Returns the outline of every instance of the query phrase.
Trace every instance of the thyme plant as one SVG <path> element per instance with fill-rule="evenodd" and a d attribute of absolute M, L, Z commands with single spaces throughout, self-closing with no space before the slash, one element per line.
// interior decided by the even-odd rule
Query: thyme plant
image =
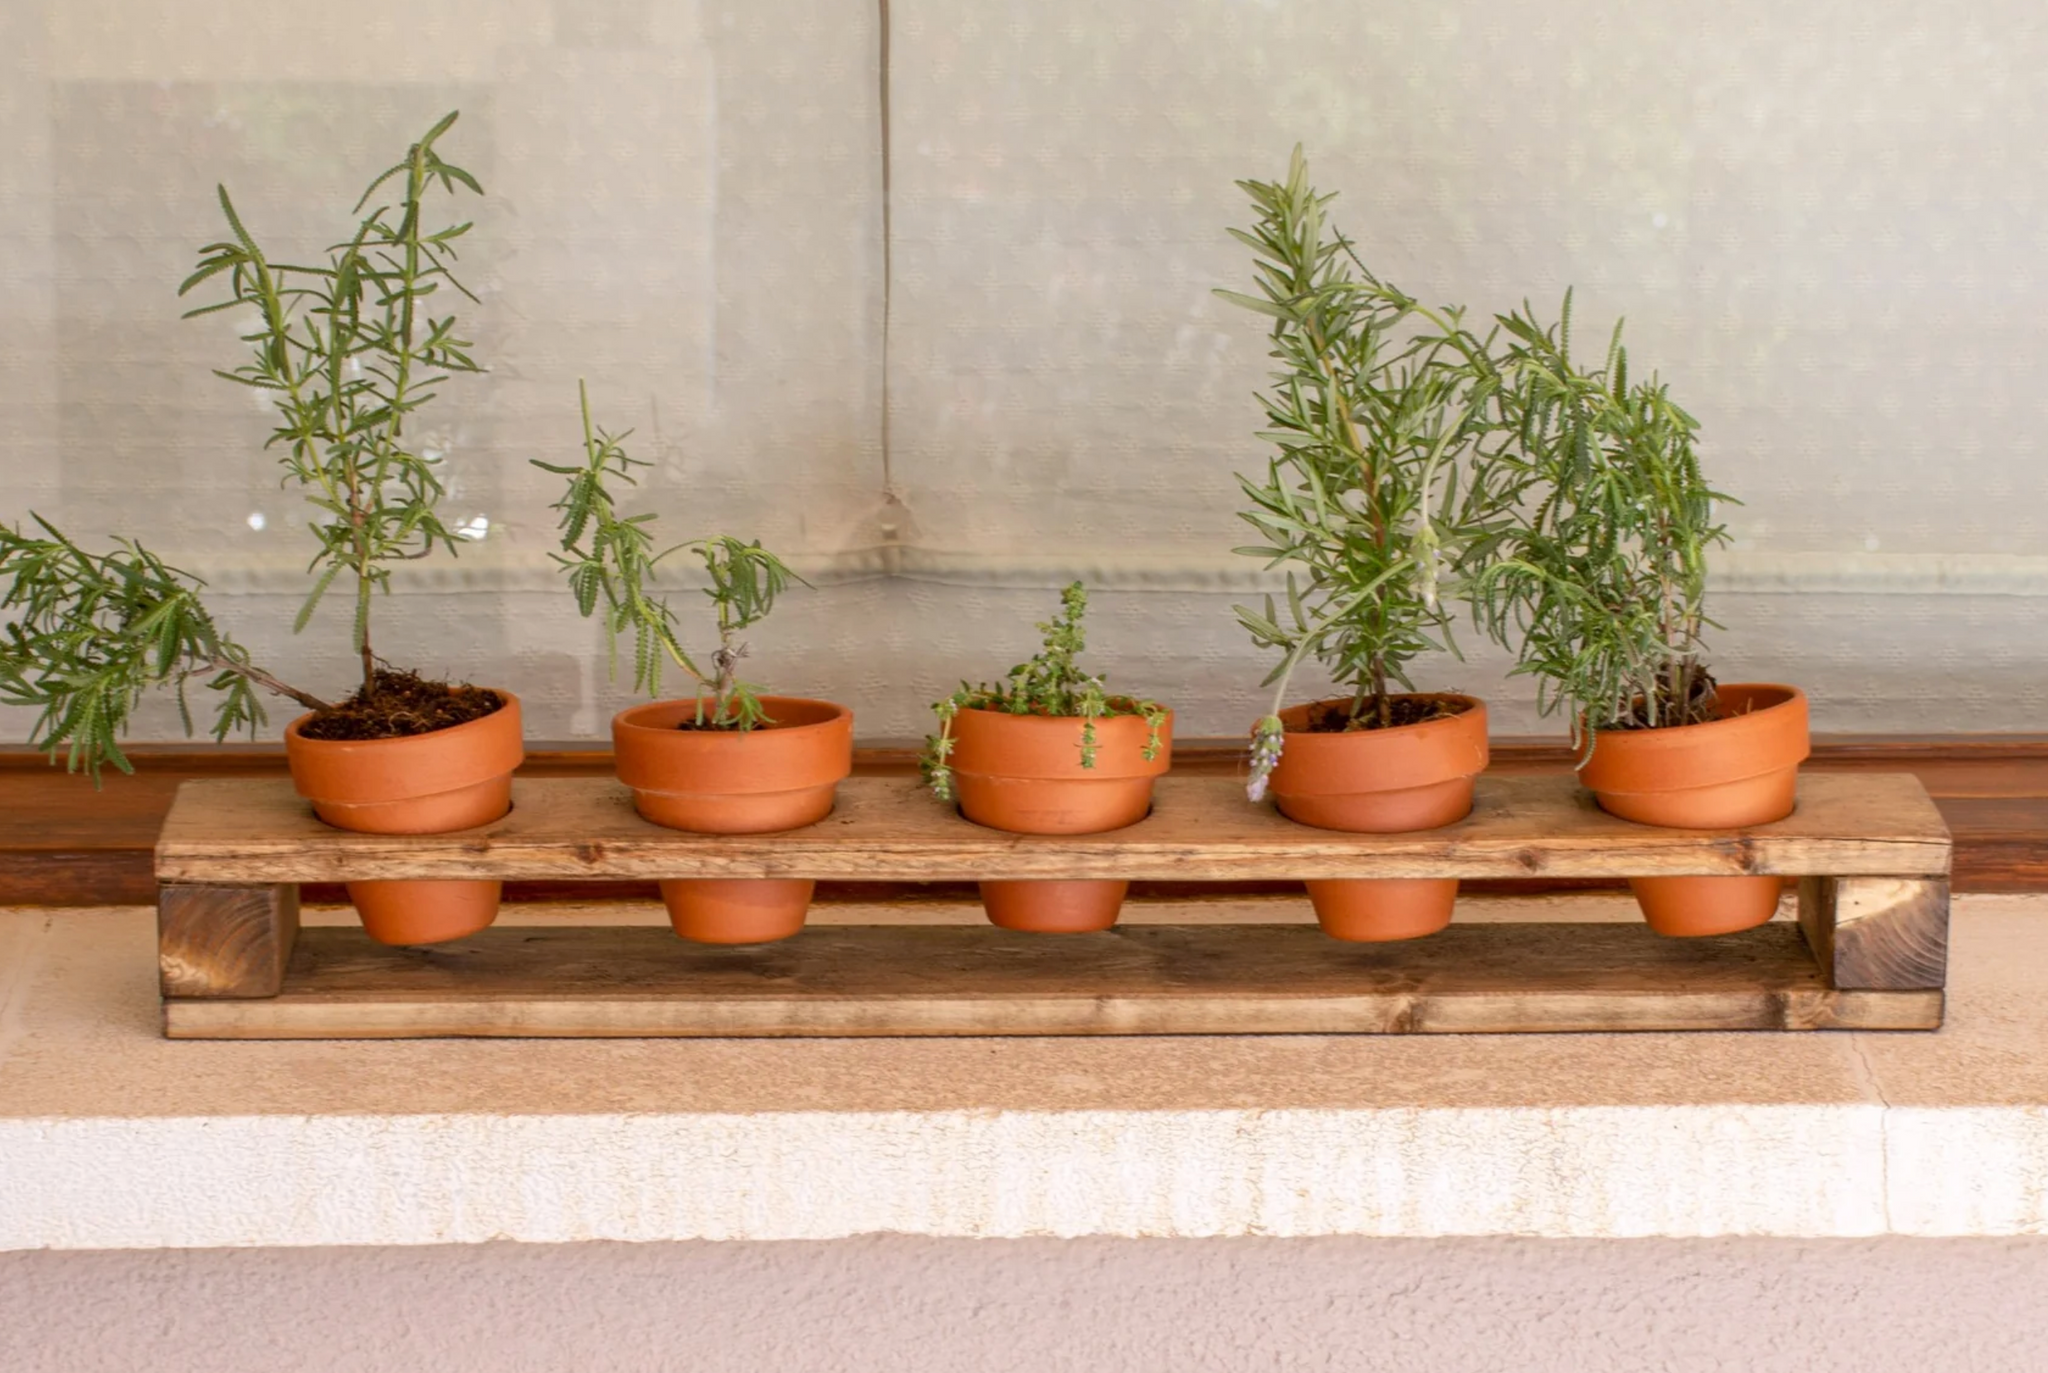
<path fill-rule="evenodd" d="M 1055 718 L 1079 718 L 1083 723 L 1079 744 L 1081 767 L 1094 768 L 1099 750 L 1094 721 L 1111 716 L 1143 716 L 1149 734 L 1140 754 L 1148 762 L 1158 757 L 1167 710 L 1150 700 L 1107 694 L 1104 676 L 1086 673 L 1077 662 L 1086 642 L 1083 622 L 1087 604 L 1085 585 L 1077 580 L 1062 589 L 1060 613 L 1036 626 L 1043 636 L 1041 652 L 1010 670 L 1003 684 L 962 685 L 958 691 L 933 706 L 940 730 L 928 738 L 920 763 L 923 778 L 940 800 L 955 800 L 950 758 L 954 747 L 953 725 L 960 709 L 976 709 Z"/>
<path fill-rule="evenodd" d="M 585 460 L 579 465 L 558 465 L 535 460 L 533 465 L 569 479 L 564 497 L 550 508 L 560 512 L 561 553 L 552 555 L 563 569 L 582 617 L 597 617 L 604 630 L 611 673 L 616 679 L 618 639 L 632 633 L 634 688 L 658 699 L 666 663 L 680 667 L 698 686 L 696 727 L 745 731 L 772 722 L 758 698 L 759 687 L 737 679 L 738 666 L 749 646 L 737 636 L 766 617 L 790 581 L 804 581 L 757 541 L 750 543 L 727 536 L 702 537 L 655 553 L 652 513 L 623 516 L 608 482 L 636 484 L 630 469 L 652 465 L 627 455 L 622 442 L 632 431 L 615 435 L 594 426 L 586 389 L 579 381 Z M 676 613 L 653 590 L 659 564 L 678 551 L 696 555 L 710 584 L 703 591 L 714 602 L 719 643 L 709 657 L 711 672 L 701 670 L 679 642 Z"/>
<path fill-rule="evenodd" d="M 266 447 L 278 447 L 287 482 L 299 485 L 322 516 L 313 520 L 315 582 L 293 625 L 302 631 L 329 587 L 345 572 L 355 580 L 354 640 L 362 665 L 362 699 L 370 698 L 378 670 L 370 635 L 371 592 L 389 587 L 390 564 L 457 547 L 434 510 L 443 490 L 433 458 L 414 449 L 405 427 L 450 373 L 479 371 L 450 315 L 435 319 L 426 304 L 444 283 L 468 296 L 449 268 L 468 222 L 427 230 L 424 203 L 433 186 L 482 192 L 473 176 L 441 158 L 434 145 L 457 121 L 451 111 L 370 184 L 351 212 L 359 215 L 386 183 L 399 183 L 395 203 L 376 206 L 317 266 L 272 261 L 249 232 L 224 185 L 216 189 L 231 237 L 206 246 L 178 295 L 225 275 L 227 297 L 186 312 L 186 318 L 236 310 L 253 312 L 249 361 L 217 375 L 269 395 L 278 419 Z M 204 582 L 167 564 L 136 541 L 117 538 L 111 551 L 91 554 L 38 515 L 30 529 L 0 528 L 0 609 L 11 615 L 0 650 L 0 700 L 41 710 L 30 741 L 98 779 L 105 764 L 132 771 L 118 741 L 144 692 L 167 684 L 175 688 L 186 730 L 193 729 L 187 690 L 194 677 L 219 694 L 212 734 L 217 739 L 264 722 L 258 690 L 276 693 L 322 713 L 338 707 L 276 678 L 219 629 L 199 598 Z"/>
<path fill-rule="evenodd" d="M 345 573 L 353 582 L 354 632 L 365 697 L 372 691 L 377 666 L 371 639 L 372 594 L 389 588 L 392 563 L 425 557 L 439 547 L 454 555 L 457 544 L 435 510 L 444 492 L 436 463 L 407 438 L 406 421 L 430 401 L 451 373 L 479 371 L 452 313 L 435 319 L 429 304 L 444 284 L 472 300 L 476 299 L 452 273 L 456 243 L 473 225 L 468 221 L 427 229 L 426 197 L 436 185 L 451 196 L 458 185 L 480 195 L 483 190 L 471 174 L 441 158 L 434 145 L 456 123 L 458 112 L 448 113 L 368 186 L 354 208 L 358 215 L 386 183 L 397 182 L 397 202 L 372 209 L 348 240 L 329 249 L 324 264 L 296 265 L 271 261 L 243 224 L 224 185 L 216 189 L 231 237 L 206 246 L 178 295 L 226 274 L 228 296 L 187 312 L 186 319 L 236 309 L 254 314 L 250 360 L 217 376 L 271 395 L 278 419 L 266 446 L 279 448 L 286 476 L 325 517 L 309 525 L 320 545 L 310 566 L 318 573 L 293 626 L 302 631 L 331 585 Z"/>
<path fill-rule="evenodd" d="M 1632 380 L 1618 322 L 1602 366 L 1587 371 L 1570 356 L 1571 297 L 1568 292 L 1558 324 L 1541 326 L 1528 309 L 1499 320 L 1512 339 L 1504 361 L 1503 409 L 1534 504 L 1480 580 L 1474 609 L 1497 638 L 1519 637 L 1518 672 L 1537 676 L 1541 710 L 1566 709 L 1584 761 L 1599 730 L 1653 728 L 1704 722 L 1715 715 L 1715 684 L 1703 661 L 1703 631 L 1714 625 L 1705 612 L 1706 551 L 1728 539 L 1714 504 L 1730 499 L 1707 485 L 1695 448 L 1698 426 L 1657 376 Z"/>
<path fill-rule="evenodd" d="M 1279 364 L 1261 401 L 1274 454 L 1262 479 L 1239 477 L 1250 508 L 1241 513 L 1263 542 L 1235 550 L 1288 569 L 1284 612 L 1270 594 L 1261 610 L 1239 605 L 1235 612 L 1258 646 L 1280 649 L 1284 655 L 1263 684 L 1277 687 L 1273 709 L 1255 728 L 1248 792 L 1260 800 L 1285 743 L 1279 711 L 1295 668 L 1314 655 L 1338 685 L 1352 687 L 1351 728 L 1386 728 L 1396 724 L 1395 687 L 1414 690 L 1406 666 L 1425 651 L 1455 649 L 1447 598 L 1499 540 L 1512 499 L 1511 473 L 1486 441 L 1497 429 L 1492 402 L 1500 383 L 1485 340 L 1465 328 L 1461 309 L 1428 307 L 1374 276 L 1325 213 L 1333 198 L 1311 187 L 1302 150 L 1296 147 L 1284 183 L 1240 181 L 1256 215 L 1250 229 L 1229 231 L 1254 253 L 1257 295 L 1219 289 L 1218 296 L 1271 319 L 1271 355 Z"/>

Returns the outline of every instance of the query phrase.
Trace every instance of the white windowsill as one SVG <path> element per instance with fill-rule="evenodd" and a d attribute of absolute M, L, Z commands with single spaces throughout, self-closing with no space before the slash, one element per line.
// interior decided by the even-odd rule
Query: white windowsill
<path fill-rule="evenodd" d="M 0 1248 L 365 1245 L 519 1241 L 829 1238 L 884 1231 L 934 1236 L 1519 1235 L 1574 1237 L 2001 1235 L 2048 1232 L 2048 897 L 1958 899 L 1947 1028 L 1938 1033 L 1081 1039 L 171 1043 L 157 1037 L 152 916 L 147 910 L 0 912 Z"/>

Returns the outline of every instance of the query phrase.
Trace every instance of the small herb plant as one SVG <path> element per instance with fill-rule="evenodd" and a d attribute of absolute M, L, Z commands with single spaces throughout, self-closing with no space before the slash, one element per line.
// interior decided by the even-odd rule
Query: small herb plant
<path fill-rule="evenodd" d="M 790 582 L 803 580 L 763 547 L 727 536 L 706 536 L 655 553 L 652 512 L 622 517 L 608 481 L 636 484 L 630 469 L 651 465 L 628 455 L 622 446 L 631 431 L 615 435 L 593 426 L 586 387 L 579 382 L 585 460 L 579 465 L 557 465 L 535 460 L 533 465 L 568 479 L 567 492 L 552 508 L 560 513 L 561 552 L 552 556 L 563 569 L 582 616 L 598 618 L 604 630 L 612 674 L 616 679 L 618 639 L 630 631 L 634 649 L 634 688 L 658 699 L 666 663 L 680 667 L 700 688 L 694 724 L 699 728 L 745 731 L 772 722 L 758 699 L 758 687 L 737 679 L 738 664 L 749 650 L 738 634 L 765 619 Z M 696 555 L 710 583 L 703 591 L 715 605 L 719 644 L 710 656 L 711 672 L 700 669 L 678 640 L 676 613 L 652 592 L 659 564 L 678 551 Z"/>
<path fill-rule="evenodd" d="M 429 231 L 425 203 L 434 186 L 482 192 L 472 175 L 440 158 L 434 145 L 457 121 L 451 111 L 371 183 L 351 213 L 359 214 L 385 184 L 397 182 L 396 203 L 375 206 L 319 266 L 273 262 L 245 227 L 224 185 L 216 190 L 231 237 L 207 246 L 178 294 L 225 276 L 227 297 L 187 312 L 186 318 L 236 310 L 254 313 L 250 360 L 217 376 L 270 395 L 278 418 L 267 446 L 279 449 L 286 482 L 300 486 L 315 509 L 315 580 L 293 627 L 302 631 L 330 586 L 346 573 L 355 583 L 353 633 L 363 670 L 358 703 L 370 702 L 381 679 L 412 678 L 381 669 L 370 639 L 371 592 L 388 588 L 392 564 L 457 547 L 435 512 L 443 490 L 434 459 L 412 447 L 406 425 L 451 373 L 479 371 L 451 315 L 433 318 L 427 302 L 445 284 L 468 295 L 449 269 L 467 222 Z M 195 676 L 220 695 L 212 733 L 217 740 L 264 722 L 258 688 L 330 715 L 339 707 L 276 679 L 219 630 L 198 597 L 204 584 L 126 538 L 104 553 L 89 552 L 33 513 L 30 530 L 0 528 L 0 608 L 15 613 L 0 651 L 0 700 L 41 709 L 30 742 L 99 778 L 103 764 L 132 771 L 117 742 L 146 690 L 173 685 L 188 732 L 192 726 L 186 689 Z M 385 737 L 411 730 L 395 726 L 345 737 Z"/>
<path fill-rule="evenodd" d="M 1715 684 L 1703 661 L 1703 631 L 1716 625 L 1705 614 L 1706 551 L 1727 541 L 1714 504 L 1730 499 L 1707 485 L 1695 449 L 1697 421 L 1673 401 L 1659 377 L 1632 380 L 1618 322 L 1601 368 L 1586 371 L 1570 355 L 1571 296 L 1567 294 L 1558 325 L 1545 327 L 1527 309 L 1499 321 L 1512 339 L 1502 366 L 1509 383 L 1501 396 L 1518 463 L 1538 500 L 1481 578 L 1474 606 L 1498 639 L 1519 638 L 1517 672 L 1537 676 L 1543 713 L 1566 709 L 1584 761 L 1599 730 L 1655 728 L 1705 722 L 1715 717 Z"/>
<path fill-rule="evenodd" d="M 65 748 L 69 771 L 87 770 L 97 783 L 106 763 L 125 773 L 134 770 L 117 742 L 144 692 L 165 682 L 173 685 L 188 735 L 193 728 L 186 684 L 197 675 L 219 696 L 212 733 L 217 741 L 264 720 L 258 686 L 317 710 L 326 704 L 277 680 L 253 664 L 247 651 L 219 631 L 198 597 L 204 583 L 168 565 L 139 544 L 124 539 L 104 555 L 88 553 L 39 517 L 32 517 L 37 531 L 25 533 L 0 524 L 0 611 L 11 615 L 0 650 L 0 701 L 42 710 L 31 731 L 31 743 L 53 755 Z"/>
<path fill-rule="evenodd" d="M 473 227 L 469 220 L 431 231 L 425 226 L 427 195 L 437 183 L 450 196 L 458 185 L 481 195 L 476 178 L 439 157 L 434 145 L 458 120 L 451 111 L 366 189 L 354 208 L 358 215 L 387 182 L 399 181 L 398 204 L 371 209 L 348 241 L 330 248 L 324 265 L 298 266 L 272 262 L 246 230 L 224 186 L 216 188 L 232 238 L 209 245 L 178 295 L 226 274 L 228 297 L 190 310 L 187 319 L 236 309 L 255 313 L 250 360 L 217 376 L 271 395 L 279 419 L 267 446 L 278 448 L 287 477 L 326 518 L 309 524 L 320 545 L 311 566 L 319 572 L 294 624 L 302 631 L 333 582 L 345 574 L 353 581 L 353 629 L 365 696 L 372 693 L 378 668 L 371 640 L 372 593 L 389 588 L 392 563 L 423 558 L 439 548 L 454 555 L 457 543 L 435 512 L 443 491 L 434 459 L 409 443 L 405 422 L 431 400 L 451 373 L 480 371 L 451 314 L 435 319 L 428 305 L 444 284 L 472 300 L 476 299 L 452 273 L 456 242 Z"/>
<path fill-rule="evenodd" d="M 939 722 L 938 733 L 929 737 L 921 761 L 922 776 L 937 797 L 949 802 L 955 799 L 949 759 L 954 746 L 953 723 L 960 710 L 973 709 L 1056 718 L 1078 718 L 1084 722 L 1078 746 L 1083 769 L 1095 766 L 1098 745 L 1094 721 L 1111 716 L 1142 716 L 1150 729 L 1141 755 L 1147 762 L 1157 758 L 1162 746 L 1161 733 L 1169 712 L 1152 700 L 1107 695 L 1103 676 L 1086 674 L 1076 661 L 1085 646 L 1084 617 L 1088 600 L 1083 583 L 1076 581 L 1062 589 L 1060 613 L 1037 626 L 1043 636 L 1042 652 L 1010 670 L 1003 685 L 962 683 L 960 690 L 933 706 Z"/>
<path fill-rule="evenodd" d="M 1349 727 L 1367 729 L 1397 725 L 1393 688 L 1413 689 L 1406 666 L 1423 652 L 1455 648 L 1448 600 L 1501 537 L 1512 498 L 1511 471 L 1486 442 L 1498 429 L 1492 401 L 1500 383 L 1485 340 L 1466 329 L 1460 309 L 1431 309 L 1375 277 L 1324 213 L 1333 196 L 1314 191 L 1298 146 L 1284 183 L 1239 182 L 1257 214 L 1251 229 L 1229 231 L 1254 252 L 1257 296 L 1219 289 L 1218 296 L 1272 319 L 1273 385 L 1260 397 L 1275 455 L 1262 479 L 1239 477 L 1251 507 L 1241 514 L 1263 541 L 1235 551 L 1288 567 L 1285 612 L 1269 594 L 1262 609 L 1236 607 L 1255 644 L 1284 652 L 1265 684 L 1277 687 L 1273 709 L 1255 728 L 1248 793 L 1260 800 L 1284 745 L 1279 711 L 1295 669 L 1310 655 L 1322 661 L 1334 682 L 1354 688 Z"/>

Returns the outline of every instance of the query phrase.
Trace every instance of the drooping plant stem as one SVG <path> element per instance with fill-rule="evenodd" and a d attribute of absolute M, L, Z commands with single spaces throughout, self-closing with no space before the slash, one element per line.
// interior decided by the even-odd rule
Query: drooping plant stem
<path fill-rule="evenodd" d="M 37 533 L 0 526 L 0 611 L 10 615 L 0 642 L 0 701 L 41 711 L 29 741 L 53 756 L 65 749 L 70 770 L 87 770 L 98 783 L 103 765 L 132 770 L 118 743 L 136 706 L 148 689 L 171 684 L 188 731 L 192 728 L 186 685 L 196 675 L 218 696 L 213 736 L 220 741 L 240 727 L 254 730 L 265 714 L 252 686 L 281 694 L 317 711 L 329 704 L 254 665 L 247 650 L 219 632 L 198 595 L 204 583 L 169 565 L 139 543 L 120 539 L 109 553 L 90 554 L 48 522 L 32 514 Z"/>
<path fill-rule="evenodd" d="M 276 695 L 288 698 L 314 711 L 330 711 L 335 708 L 333 704 L 290 685 L 252 664 L 236 662 L 220 656 L 215 656 L 196 666 L 202 669 L 236 674 Z"/>

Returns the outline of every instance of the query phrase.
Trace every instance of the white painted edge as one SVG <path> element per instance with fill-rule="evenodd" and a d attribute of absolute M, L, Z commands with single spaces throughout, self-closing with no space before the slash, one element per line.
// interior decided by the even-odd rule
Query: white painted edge
<path fill-rule="evenodd" d="M 1117 592 L 1256 594 L 1284 589 L 1284 573 L 1265 571 L 1250 559 L 1228 554 L 1050 552 L 1035 556 L 881 545 L 787 555 L 791 566 L 815 586 L 893 579 L 993 589 L 1054 589 L 1079 577 L 1095 590 Z M 1722 595 L 2048 597 L 2048 556 L 1950 553 L 1772 552 L 1735 549 L 1715 553 L 1709 584 Z M 444 558 L 401 569 L 391 585 L 400 594 L 532 593 L 561 590 L 561 570 L 542 553 L 515 553 L 485 543 L 456 559 Z M 232 594 L 303 596 L 307 587 L 303 557 L 241 557 L 225 562 L 184 561 L 214 589 Z M 702 580 L 679 565 L 672 575 L 674 586 L 692 587 Z"/>
<path fill-rule="evenodd" d="M 829 1239 L 881 1232 L 941 1237 L 1528 1236 L 1569 1238 L 2048 1233 L 2040 1176 L 2048 1118 L 2042 1111 L 1890 1112 L 1874 1102 L 1829 1105 L 1323 1110 L 328 1116 L 22 1119 L 0 1122 L 0 1249 L 88 1249 L 526 1242 Z M 1986 1141 L 2008 1141 L 2005 1167 L 1985 1154 Z"/>

